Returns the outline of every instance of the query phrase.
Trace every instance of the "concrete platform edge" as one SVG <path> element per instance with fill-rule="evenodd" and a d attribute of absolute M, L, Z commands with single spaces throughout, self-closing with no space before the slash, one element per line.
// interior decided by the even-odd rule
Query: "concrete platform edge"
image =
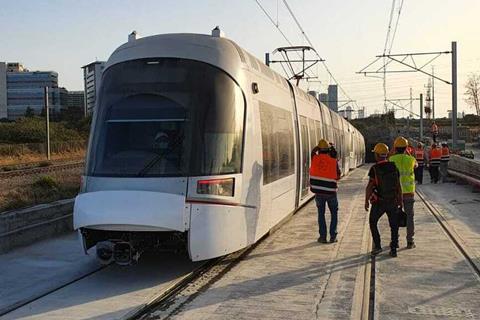
<path fill-rule="evenodd" d="M 0 215 L 0 254 L 5 253 L 15 248 L 31 244 L 36 241 L 46 239 L 73 230 L 73 207 L 74 199 L 66 199 L 50 203 L 19 210 L 5 212 Z"/>

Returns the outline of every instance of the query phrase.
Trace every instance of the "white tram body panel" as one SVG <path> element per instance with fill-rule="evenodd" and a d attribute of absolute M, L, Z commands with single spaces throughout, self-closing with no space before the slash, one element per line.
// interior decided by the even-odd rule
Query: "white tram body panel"
<path fill-rule="evenodd" d="M 362 164 L 365 154 L 363 137 L 352 125 L 300 89 L 294 86 L 253 56 L 228 39 L 195 34 L 167 34 L 132 40 L 116 49 L 105 66 L 98 103 L 93 122 L 81 192 L 76 198 L 74 210 L 74 227 L 78 230 L 86 249 L 96 245 L 104 249 L 99 255 L 106 261 L 111 251 L 123 263 L 145 247 L 164 247 L 174 240 L 184 241 L 192 260 L 203 260 L 231 253 L 254 243 L 286 217 L 312 198 L 308 183 L 308 169 L 310 165 L 310 152 L 322 137 L 333 143 L 338 151 L 339 163 L 344 174 Z"/>

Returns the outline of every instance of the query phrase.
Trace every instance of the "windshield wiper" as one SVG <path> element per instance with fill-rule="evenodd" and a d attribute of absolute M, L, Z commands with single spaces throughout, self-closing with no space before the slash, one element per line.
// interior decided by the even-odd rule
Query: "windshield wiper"
<path fill-rule="evenodd" d="M 169 153 L 173 152 L 179 146 L 180 146 L 183 141 L 183 136 L 180 136 L 180 138 L 176 140 L 174 146 L 173 144 L 172 148 L 168 149 L 163 153 L 157 154 L 157 156 L 155 157 L 144 166 L 137 174 L 138 177 L 142 177 L 146 175 L 146 173 L 168 154 Z"/>

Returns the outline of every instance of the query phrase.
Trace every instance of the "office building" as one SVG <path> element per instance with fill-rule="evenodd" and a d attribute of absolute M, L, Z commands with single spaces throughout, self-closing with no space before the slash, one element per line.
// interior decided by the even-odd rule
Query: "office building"
<path fill-rule="evenodd" d="M 348 120 L 352 120 L 353 116 L 353 108 L 351 106 L 347 106 L 345 109 L 345 110 L 338 111 L 338 114 L 344 118 Z"/>
<path fill-rule="evenodd" d="M 328 94 L 324 93 L 321 93 L 319 96 L 319 98 L 320 102 L 328 106 Z"/>
<path fill-rule="evenodd" d="M 365 107 L 362 108 L 358 110 L 358 114 L 357 118 L 360 119 L 365 118 Z"/>
<path fill-rule="evenodd" d="M 19 63 L 7 63 L 5 69 L 5 63 L 0 63 L 0 118 L 5 117 L 5 96 L 6 98 L 6 109 L 7 113 L 6 117 L 11 120 L 14 120 L 25 115 L 27 109 L 31 109 L 35 115 L 40 115 L 44 107 L 44 88 L 48 86 L 49 92 L 49 106 L 52 113 L 59 112 L 61 108 L 60 101 L 60 92 L 58 86 L 58 74 L 53 71 L 30 71 L 26 69 Z"/>
<path fill-rule="evenodd" d="M 6 73 L 6 69 L 7 71 L 6 65 L 4 62 L 0 62 L 0 119 L 6 118 L 8 117 L 7 108 L 7 88 Z"/>
<path fill-rule="evenodd" d="M 105 65 L 105 61 L 96 61 L 82 67 L 84 74 L 84 84 L 85 114 L 89 114 L 93 113 L 95 106 L 97 96 L 100 88 L 101 80 L 102 73 Z"/>
<path fill-rule="evenodd" d="M 457 112 L 457 119 L 460 119 L 464 117 L 464 112 Z M 447 114 L 449 120 L 450 119 L 452 118 L 452 110 L 447 110 Z"/>
<path fill-rule="evenodd" d="M 84 109 L 84 91 L 66 91 L 65 96 L 64 94 L 64 99 L 62 102 L 62 108 L 79 108 Z"/>
<path fill-rule="evenodd" d="M 336 112 L 338 111 L 338 89 L 337 85 L 329 85 L 328 88 L 328 102 L 327 106 L 332 110 Z"/>

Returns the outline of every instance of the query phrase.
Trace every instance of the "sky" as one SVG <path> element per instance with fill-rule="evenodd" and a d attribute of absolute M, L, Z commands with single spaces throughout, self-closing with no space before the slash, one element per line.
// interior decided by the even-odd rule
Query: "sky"
<path fill-rule="evenodd" d="M 30 70 L 53 70 L 59 73 L 59 85 L 71 90 L 83 90 L 82 66 L 96 60 L 107 60 L 112 51 L 126 41 L 129 33 L 135 29 L 141 37 L 155 34 L 188 32 L 208 34 L 218 24 L 227 36 L 263 61 L 265 52 L 272 52 L 275 48 L 288 45 L 280 33 L 261 10 L 255 0 L 139 0 L 135 1 L 119 0 L 0 0 L 0 61 L 21 62 Z M 355 101 L 354 107 L 365 107 L 367 114 L 384 111 L 383 80 L 364 76 L 356 73 L 374 60 L 375 56 L 383 53 L 393 0 L 288 0 L 287 2 L 317 51 L 348 96 Z M 458 42 L 458 110 L 473 113 L 464 100 L 464 85 L 470 73 L 480 73 L 480 24 L 478 20 L 480 0 L 404 0 L 397 29 L 391 50 L 392 54 L 399 53 L 449 51 L 453 40 Z M 410 87 L 414 98 L 427 91 L 428 76 L 418 73 L 387 74 L 387 99 L 405 99 L 410 97 Z M 282 0 L 258 0 L 293 45 L 307 45 L 306 40 L 288 12 Z M 435 84 L 436 116 L 445 116 L 451 107 L 451 86 L 436 80 Z M 325 91 L 327 86 L 335 83 L 322 66 L 312 68 L 319 76 L 320 82 L 301 84 L 304 89 Z M 451 56 L 445 54 L 433 62 L 436 76 L 450 81 Z M 419 101 L 413 101 L 413 113 L 419 113 Z M 394 23 L 402 0 L 396 0 Z M 396 102 L 409 110 L 409 101 Z M 407 116 L 407 112 L 398 110 L 396 117 Z M 424 57 L 416 61 L 419 66 L 426 61 Z M 343 92 L 338 99 L 347 100 Z M 272 67 L 282 73 L 278 65 Z M 430 64 L 424 70 L 431 71 Z"/>

